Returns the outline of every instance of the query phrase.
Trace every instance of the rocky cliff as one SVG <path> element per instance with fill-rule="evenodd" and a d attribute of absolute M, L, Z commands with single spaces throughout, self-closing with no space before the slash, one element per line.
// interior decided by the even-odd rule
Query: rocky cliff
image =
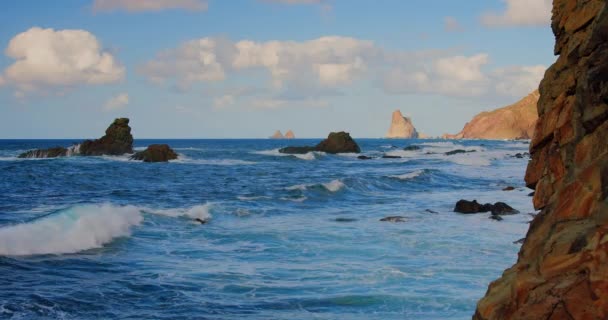
<path fill-rule="evenodd" d="M 533 135 L 534 129 L 538 116 L 536 111 L 537 107 L 537 103 L 540 95 L 538 91 L 534 91 L 526 97 L 512 105 L 487 112 L 483 112 L 475 116 L 470 122 L 466 124 L 462 131 L 454 135 L 446 134 L 442 135 L 444 139 L 531 139 Z"/>
<path fill-rule="evenodd" d="M 519 253 L 517 263 L 503 273 L 502 277 L 491 284 L 486 295 L 478 304 L 475 319 L 608 319 L 608 57 L 608 6 L 605 0 L 554 0 L 552 28 L 556 38 L 555 52 L 559 57 L 555 64 L 547 71 L 540 87 L 540 99 L 538 105 L 539 118 L 530 148 L 532 156 L 525 178 L 528 187 L 535 188 L 534 207 L 542 210 L 533 221 Z"/>
<path fill-rule="evenodd" d="M 418 134 L 410 118 L 403 116 L 399 109 L 393 112 L 391 124 L 388 132 L 386 136 L 388 138 L 418 138 Z"/>

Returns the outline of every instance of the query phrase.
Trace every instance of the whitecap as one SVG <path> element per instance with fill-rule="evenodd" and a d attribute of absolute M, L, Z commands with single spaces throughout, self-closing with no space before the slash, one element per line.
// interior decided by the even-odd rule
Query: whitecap
<path fill-rule="evenodd" d="M 325 154 L 324 152 L 313 151 L 303 154 L 288 154 L 279 152 L 280 149 L 271 149 L 273 150 L 268 150 L 254 151 L 251 153 L 255 154 L 269 156 L 292 157 L 293 157 L 304 160 L 314 160 L 318 157 L 316 156 L 321 156 Z"/>
<path fill-rule="evenodd" d="M 425 171 L 423 170 L 417 170 L 415 171 L 399 175 L 391 175 L 388 177 L 395 178 L 401 180 L 410 180 L 420 176 L 420 175 L 424 174 Z"/>
<path fill-rule="evenodd" d="M 34 221 L 0 228 L 0 255 L 9 256 L 16 256 L 46 254 L 59 254 L 74 253 L 95 248 L 99 248 L 116 238 L 129 236 L 131 227 L 138 225 L 144 220 L 138 208 L 133 206 L 124 207 L 107 204 L 100 205 L 87 205 L 75 206 Z"/>
<path fill-rule="evenodd" d="M 308 199 L 306 196 L 302 196 L 300 197 L 293 198 L 289 197 L 283 197 L 279 199 L 289 201 L 295 202 L 297 202 L 299 203 L 303 202 Z"/>
<path fill-rule="evenodd" d="M 340 179 L 336 179 L 326 183 L 316 184 L 299 184 L 287 187 L 285 189 L 289 191 L 294 191 L 296 190 L 301 191 L 305 191 L 308 189 L 317 187 L 321 187 L 330 192 L 334 193 L 339 191 L 345 187 L 346 186 Z"/>
<path fill-rule="evenodd" d="M 210 211 L 212 207 L 212 203 L 207 203 L 203 205 L 198 205 L 188 208 L 182 208 L 160 209 L 152 209 L 148 208 L 144 209 L 145 212 L 153 214 L 166 216 L 171 217 L 185 217 L 193 219 L 199 219 L 203 221 L 209 221 L 212 217 Z"/>
<path fill-rule="evenodd" d="M 266 196 L 237 196 L 237 199 L 243 201 L 251 201 L 265 199 L 271 199 L 270 197 Z"/>

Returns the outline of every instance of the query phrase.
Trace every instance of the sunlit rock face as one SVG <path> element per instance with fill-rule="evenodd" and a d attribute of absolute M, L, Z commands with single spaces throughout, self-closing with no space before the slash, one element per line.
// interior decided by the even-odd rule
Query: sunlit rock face
<path fill-rule="evenodd" d="M 404 117 L 400 111 L 397 110 L 393 112 L 391 124 L 388 132 L 386 136 L 388 138 L 418 138 L 418 133 L 415 128 L 410 118 Z"/>
<path fill-rule="evenodd" d="M 537 105 L 540 95 L 538 91 L 536 90 L 521 100 L 511 105 L 488 112 L 483 112 L 475 116 L 470 122 L 466 124 L 462 131 L 456 134 L 444 134 L 442 138 L 449 139 L 531 139 L 533 135 L 536 122 L 538 118 L 537 111 Z"/>
<path fill-rule="evenodd" d="M 539 117 L 530 148 L 532 156 L 525 178 L 528 187 L 535 188 L 534 207 L 542 210 L 533 221 L 520 251 L 517 263 L 491 284 L 485 297 L 479 301 L 474 319 L 608 319 L 608 313 L 608 54 L 608 8 L 605 0 L 554 0 L 552 28 L 556 38 L 555 52 L 559 57 L 555 64 L 548 70 L 540 86 Z"/>

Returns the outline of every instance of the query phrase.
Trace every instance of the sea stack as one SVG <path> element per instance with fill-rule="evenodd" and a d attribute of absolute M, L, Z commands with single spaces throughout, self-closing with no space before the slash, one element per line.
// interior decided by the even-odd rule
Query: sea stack
<path fill-rule="evenodd" d="M 535 189 L 533 204 L 536 209 L 542 210 L 533 220 L 519 253 L 517 263 L 490 285 L 485 297 L 478 302 L 474 320 L 503 319 L 608 319 L 608 81 L 608 6 L 605 0 L 553 0 L 552 30 L 556 37 L 555 53 L 560 57 L 547 71 L 540 86 L 539 117 L 530 146 L 531 157 L 525 179 L 528 187 Z"/>
<path fill-rule="evenodd" d="M 444 134 L 441 138 L 448 139 L 488 139 L 492 140 L 515 139 L 531 139 L 533 135 L 536 122 L 538 118 L 537 111 L 537 105 L 540 95 L 539 91 L 536 90 L 527 96 L 514 104 L 488 112 L 483 112 L 477 115 L 469 122 L 464 127 L 462 131 L 456 134 Z"/>
<path fill-rule="evenodd" d="M 292 146 L 279 149 L 279 153 L 292 154 L 303 154 L 314 151 L 323 152 L 331 154 L 344 153 L 360 153 L 360 148 L 356 142 L 352 138 L 349 133 L 341 131 L 342 132 L 331 132 L 326 139 L 315 146 Z"/>
<path fill-rule="evenodd" d="M 272 139 L 284 139 L 285 137 L 280 130 L 277 130 L 273 135 L 268 138 Z"/>
<path fill-rule="evenodd" d="M 295 139 L 295 135 L 292 130 L 288 130 L 285 135 L 284 138 L 287 139 Z"/>
<path fill-rule="evenodd" d="M 393 111 L 391 124 L 388 132 L 385 138 L 402 138 L 406 139 L 413 138 L 418 138 L 418 133 L 413 124 L 410 118 L 403 116 L 400 110 Z"/>

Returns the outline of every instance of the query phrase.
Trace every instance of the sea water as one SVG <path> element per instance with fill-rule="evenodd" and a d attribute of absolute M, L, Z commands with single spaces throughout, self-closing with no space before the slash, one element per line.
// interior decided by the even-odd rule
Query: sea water
<path fill-rule="evenodd" d="M 513 243 L 525 235 L 533 208 L 523 178 L 528 159 L 512 157 L 529 149 L 526 141 L 464 141 L 358 139 L 363 155 L 379 157 L 385 154 L 403 158 L 359 160 L 356 154 L 331 155 L 317 152 L 300 155 L 283 155 L 277 149 L 289 145 L 313 145 L 320 140 L 135 140 L 137 151 L 152 143 L 168 143 L 180 156 L 169 163 L 146 163 L 130 161 L 128 156 L 72 157 L 52 159 L 17 159 L 18 154 L 29 149 L 71 145 L 75 140 L 0 140 L 0 318 L 19 319 L 358 319 L 469 319 L 490 282 L 516 261 L 519 245 Z M 454 204 L 461 199 L 507 203 L 522 212 L 495 222 L 486 214 L 463 215 L 453 212 Z M 405 216 L 402 223 L 380 222 L 386 216 Z M 449 156 L 444 153 L 455 149 L 475 151 Z M 407 145 L 421 146 L 419 150 L 403 151 Z M 515 186 L 514 191 L 501 191 L 505 186 Z"/>

